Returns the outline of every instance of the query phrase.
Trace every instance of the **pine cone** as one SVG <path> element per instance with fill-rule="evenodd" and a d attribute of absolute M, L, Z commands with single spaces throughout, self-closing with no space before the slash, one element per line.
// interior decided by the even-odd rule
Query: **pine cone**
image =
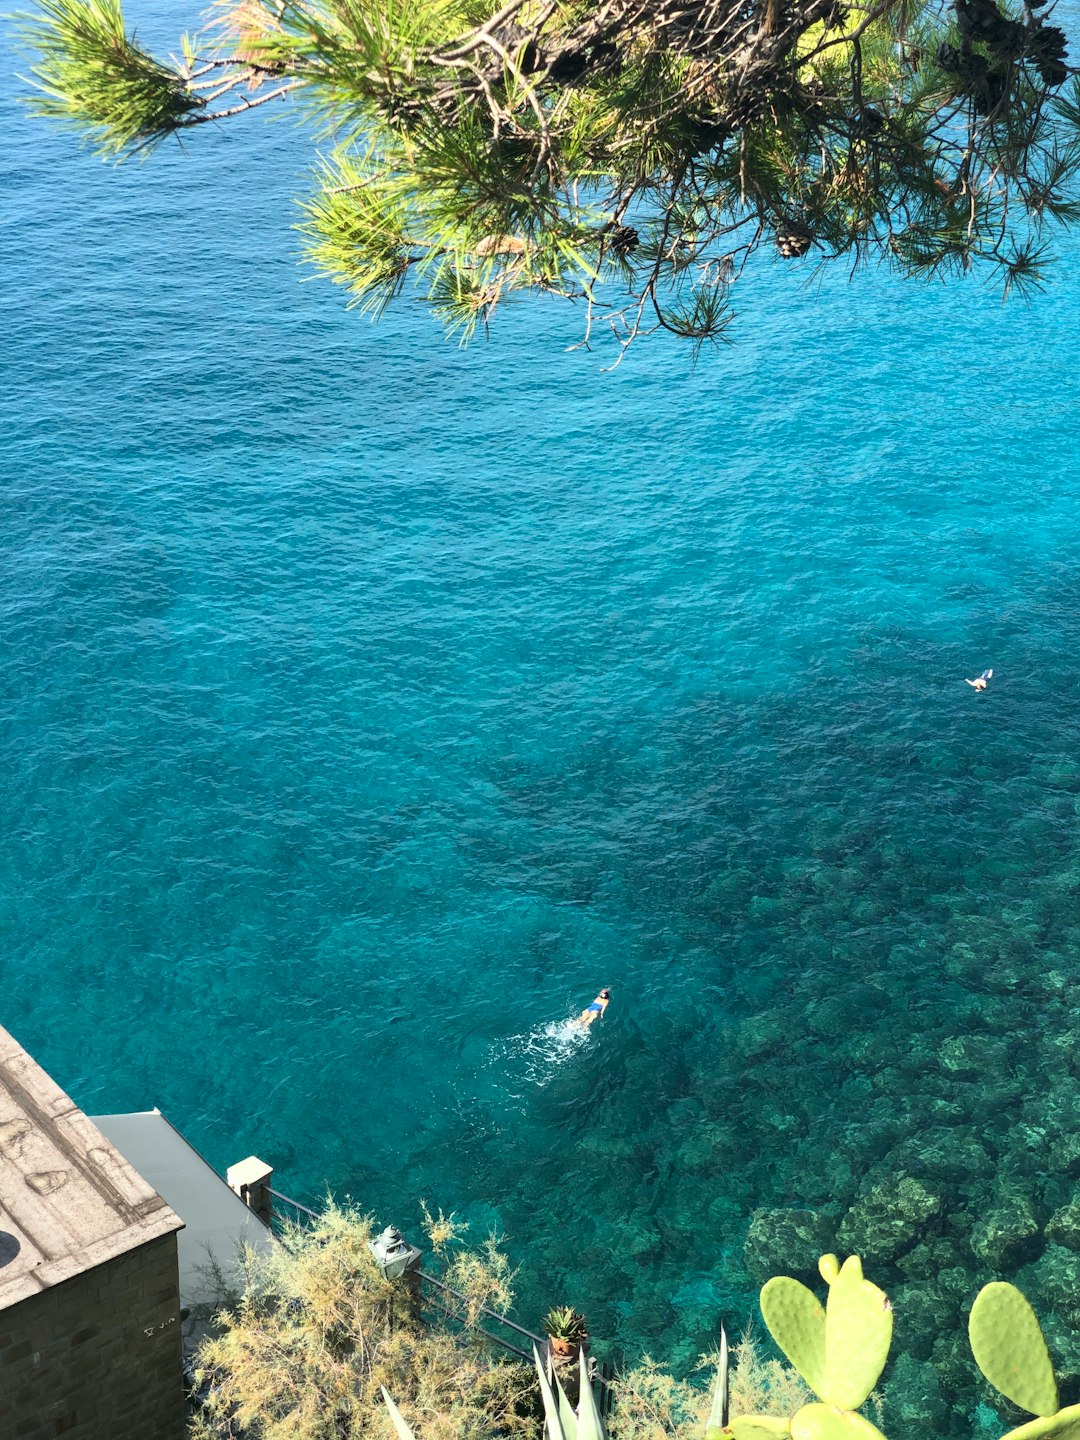
<path fill-rule="evenodd" d="M 775 243 L 782 258 L 798 258 L 806 254 L 813 242 L 812 231 L 800 221 L 788 219 L 778 223 L 775 235 Z"/>
<path fill-rule="evenodd" d="M 956 8 L 957 24 L 961 37 L 966 40 L 983 40 L 991 43 L 1004 18 L 994 0 L 957 0 Z"/>
<path fill-rule="evenodd" d="M 637 248 L 639 241 L 639 236 L 637 231 L 633 226 L 619 225 L 614 227 L 609 234 L 608 241 L 610 250 L 617 255 L 628 254 Z"/>
<path fill-rule="evenodd" d="M 1068 69 L 1066 63 L 1066 37 L 1062 30 L 1054 26 L 1041 26 L 1029 39 L 1029 52 L 1044 83 L 1049 89 L 1064 83 L 1068 76 Z"/>

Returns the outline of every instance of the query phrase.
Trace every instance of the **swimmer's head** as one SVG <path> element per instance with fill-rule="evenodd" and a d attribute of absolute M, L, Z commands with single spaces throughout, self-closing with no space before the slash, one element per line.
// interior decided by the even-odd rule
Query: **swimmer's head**
<path fill-rule="evenodd" d="M 599 993 L 601 998 L 610 998 L 610 990 L 608 987 L 604 987 Z"/>

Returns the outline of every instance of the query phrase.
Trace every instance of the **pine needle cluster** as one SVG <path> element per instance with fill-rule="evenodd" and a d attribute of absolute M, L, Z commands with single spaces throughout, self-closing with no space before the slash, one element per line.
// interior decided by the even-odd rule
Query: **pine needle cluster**
<path fill-rule="evenodd" d="M 71 5 L 65 0 L 39 0 L 39 14 L 24 27 L 23 36 L 39 57 L 33 71 L 39 93 L 33 106 L 40 115 L 77 124 L 103 155 L 115 156 L 152 147 L 186 124 L 205 102 L 173 69 L 158 62 L 127 35 L 119 0 L 97 0 L 92 6 Z"/>
<path fill-rule="evenodd" d="M 545 293 L 581 303 L 587 344 L 597 320 L 608 324 L 624 348 L 640 335 L 661 328 L 699 344 L 726 336 L 733 288 L 749 257 L 765 245 L 786 261 L 862 263 L 875 258 L 909 275 L 946 277 L 978 269 L 1023 292 L 1042 281 L 1050 226 L 1078 219 L 1075 184 L 1080 158 L 1080 91 L 1045 0 L 664 0 L 491 0 L 228 0 L 175 63 L 153 60 L 124 31 L 117 0 L 39 0 L 24 29 L 36 57 L 37 111 L 77 123 L 106 153 L 121 155 L 157 145 L 166 136 L 290 96 L 306 107 L 318 153 L 300 227 L 311 264 L 346 290 L 350 304 L 377 315 L 406 290 L 421 297 L 450 330 L 467 339 L 515 295 Z"/>

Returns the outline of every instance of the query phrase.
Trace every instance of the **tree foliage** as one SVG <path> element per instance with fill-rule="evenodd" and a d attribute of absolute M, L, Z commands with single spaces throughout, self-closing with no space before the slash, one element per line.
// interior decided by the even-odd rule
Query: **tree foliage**
<path fill-rule="evenodd" d="M 230 0 L 173 63 L 154 60 L 126 33 L 117 0 L 41 0 L 24 22 L 40 114 L 73 122 L 107 156 L 143 152 L 170 135 L 290 96 L 305 104 L 318 150 L 301 225 L 309 259 L 362 309 L 377 314 L 409 287 L 452 329 L 468 337 L 511 297 L 530 291 L 577 300 L 584 308 L 586 342 L 598 318 L 609 322 L 623 345 L 658 327 L 697 342 L 722 338 L 731 317 L 731 290 L 751 254 L 767 243 L 786 259 L 839 260 L 851 269 L 874 257 L 911 275 L 944 276 L 979 268 L 1020 290 L 1041 282 L 1048 222 L 1072 222 L 1079 213 L 1071 188 L 1080 160 L 1080 95 L 1066 59 L 1065 35 L 1048 20 L 1047 0 L 533 0 L 510 0 L 495 11 L 488 0 Z"/>
<path fill-rule="evenodd" d="M 529 1366 L 498 1363 L 467 1337 L 447 1330 L 441 1316 L 417 1315 L 406 1286 L 385 1281 L 368 1248 L 374 1231 L 369 1217 L 331 1204 L 313 1226 L 289 1229 L 268 1255 L 249 1253 L 244 1291 L 234 1306 L 217 1317 L 217 1333 L 204 1344 L 198 1357 L 208 1401 L 192 1432 L 192 1440 L 214 1440 L 237 1431 L 254 1440 L 352 1440 L 369 1435 L 393 1440 L 393 1430 L 381 1397 L 385 1385 L 420 1440 L 489 1440 L 495 1433 L 509 1440 L 536 1430 L 530 1416 L 534 1380 Z M 471 1265 L 472 1299 L 481 1304 L 505 1291 L 505 1259 L 489 1274 L 485 1268 L 488 1246 Z"/>

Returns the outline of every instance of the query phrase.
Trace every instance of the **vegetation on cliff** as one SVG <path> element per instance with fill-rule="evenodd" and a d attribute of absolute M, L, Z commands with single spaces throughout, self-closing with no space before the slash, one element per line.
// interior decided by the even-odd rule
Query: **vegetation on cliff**
<path fill-rule="evenodd" d="M 193 1423 L 192 1440 L 238 1435 L 255 1440 L 350 1440 L 371 1434 L 401 1440 L 602 1439 L 603 1429 L 589 1390 L 585 1357 L 562 1370 L 579 1374 L 582 1399 L 577 1419 L 555 1379 L 550 1386 L 540 1367 L 494 1357 L 475 1327 L 483 1307 L 511 1302 L 509 1264 L 492 1239 L 477 1251 L 464 1246 L 452 1217 L 427 1218 L 429 1237 L 446 1266 L 447 1280 L 463 1289 L 455 1324 L 424 1304 L 417 1277 L 388 1281 L 373 1256 L 371 1218 L 331 1204 L 313 1226 L 288 1228 L 270 1255 L 249 1254 L 243 1293 L 217 1317 L 217 1332 L 201 1347 L 202 1406 Z M 761 1316 L 783 1360 L 766 1355 L 751 1330 L 737 1347 L 730 1376 L 726 1341 L 699 1366 L 717 1377 L 712 1386 L 674 1378 L 648 1357 L 616 1377 L 612 1440 L 883 1440 L 883 1424 L 894 1437 L 940 1430 L 905 1354 L 890 1371 L 894 1310 L 886 1293 L 864 1276 L 859 1256 L 820 1255 L 816 1270 L 828 1289 L 824 1305 L 804 1281 L 785 1275 L 768 1278 L 760 1294 Z M 989 1386 L 971 1385 L 966 1406 L 969 1420 L 977 1403 L 991 1401 L 1008 1423 L 1025 1412 L 1036 1417 L 1009 1431 L 1004 1440 L 1077 1440 L 1080 1418 L 1069 1375 L 1057 1375 L 1041 1326 L 1025 1296 L 1011 1283 L 995 1280 L 983 1285 L 969 1306 L 964 1347 Z"/>
<path fill-rule="evenodd" d="M 305 102 L 318 148 L 302 226 L 311 262 L 376 314 L 408 288 L 451 327 L 468 336 L 514 294 L 537 292 L 580 302 L 588 338 L 597 319 L 609 323 L 622 346 L 656 328 L 699 342 L 722 337 L 731 317 L 731 290 L 750 254 L 765 244 L 787 259 L 839 260 L 849 269 L 875 256 L 913 275 L 946 275 L 979 267 L 1011 288 L 1038 283 L 1049 221 L 1073 221 L 1078 213 L 1069 188 L 1080 161 L 1080 101 L 1070 79 L 1064 33 L 1043 16 L 1045 1 L 969 0 L 671 0 L 511 0 L 495 10 L 484 0 L 235 0 L 168 61 L 151 56 L 126 29 L 119 0 L 41 0 L 24 21 L 39 114 L 74 123 L 105 156 L 144 152 L 164 139 L 289 98 Z"/>
<path fill-rule="evenodd" d="M 312 1226 L 287 1228 L 269 1255 L 247 1254 L 244 1290 L 218 1317 L 218 1332 L 204 1344 L 199 1357 L 205 1405 L 193 1425 L 192 1440 L 215 1440 L 235 1431 L 258 1440 L 353 1440 L 359 1436 L 393 1434 L 381 1396 L 385 1386 L 421 1440 L 486 1440 L 494 1434 L 508 1437 L 533 1435 L 531 1372 L 525 1366 L 503 1364 L 444 1323 L 428 1324 L 405 1286 L 385 1280 L 369 1248 L 375 1233 L 371 1218 L 331 1204 Z M 462 1246 L 449 1260 L 447 1278 L 465 1293 L 460 1320 L 467 1325 L 482 1304 L 509 1302 L 509 1266 L 490 1243 L 474 1251 Z"/>

